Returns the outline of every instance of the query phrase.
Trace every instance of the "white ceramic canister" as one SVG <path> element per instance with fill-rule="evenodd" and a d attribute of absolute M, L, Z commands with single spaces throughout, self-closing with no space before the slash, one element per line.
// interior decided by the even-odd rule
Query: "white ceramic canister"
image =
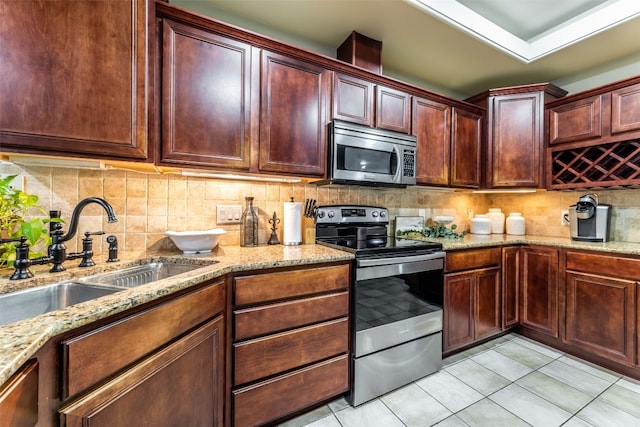
<path fill-rule="evenodd" d="M 519 212 L 513 212 L 509 214 L 506 220 L 506 233 L 512 235 L 525 235 L 525 219 Z"/>
<path fill-rule="evenodd" d="M 502 213 L 500 208 L 490 208 L 488 214 L 487 212 L 487 216 L 491 221 L 491 230 L 492 234 L 504 234 L 505 217 L 504 213 Z"/>
<path fill-rule="evenodd" d="M 491 234 L 491 221 L 487 215 L 478 214 L 473 218 L 471 219 L 470 232 L 473 234 L 481 234 L 486 235 Z"/>

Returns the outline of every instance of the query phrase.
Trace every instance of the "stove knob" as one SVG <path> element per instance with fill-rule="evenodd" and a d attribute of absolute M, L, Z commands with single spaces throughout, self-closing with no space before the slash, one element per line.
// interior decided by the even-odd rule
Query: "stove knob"
<path fill-rule="evenodd" d="M 381 211 L 380 213 L 380 217 L 383 218 L 387 216 L 386 211 Z"/>
<path fill-rule="evenodd" d="M 332 218 L 336 215 L 335 214 L 333 211 L 329 211 L 327 215 L 329 219 L 330 218 Z"/>
<path fill-rule="evenodd" d="M 320 218 L 324 218 L 325 214 L 325 212 L 321 210 L 320 209 L 317 213 L 317 217 Z"/>
<path fill-rule="evenodd" d="M 378 217 L 378 213 L 377 211 L 373 211 L 371 214 L 373 218 L 374 216 L 374 218 Z"/>

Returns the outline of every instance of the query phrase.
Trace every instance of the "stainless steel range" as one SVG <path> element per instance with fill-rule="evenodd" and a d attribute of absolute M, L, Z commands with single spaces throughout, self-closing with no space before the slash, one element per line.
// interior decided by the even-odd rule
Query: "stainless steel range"
<path fill-rule="evenodd" d="M 440 369 L 442 364 L 442 318 L 444 254 L 441 244 L 394 238 L 387 235 L 388 211 L 384 208 L 368 206 L 319 206 L 316 215 L 316 242 L 355 253 L 352 307 L 352 347 L 350 404 L 356 406 L 427 375 Z"/>

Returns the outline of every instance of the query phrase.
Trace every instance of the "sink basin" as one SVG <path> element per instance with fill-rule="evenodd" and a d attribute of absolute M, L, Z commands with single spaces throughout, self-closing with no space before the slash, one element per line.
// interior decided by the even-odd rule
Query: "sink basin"
<path fill-rule="evenodd" d="M 35 316 L 83 302 L 120 291 L 121 289 L 89 284 L 70 282 L 62 282 L 55 284 L 18 291 L 0 295 L 0 325 L 3 325 Z"/>
<path fill-rule="evenodd" d="M 104 273 L 82 278 L 82 282 L 130 288 L 139 286 L 180 274 L 195 270 L 204 266 L 199 264 L 187 264 L 167 262 L 155 262 Z"/>

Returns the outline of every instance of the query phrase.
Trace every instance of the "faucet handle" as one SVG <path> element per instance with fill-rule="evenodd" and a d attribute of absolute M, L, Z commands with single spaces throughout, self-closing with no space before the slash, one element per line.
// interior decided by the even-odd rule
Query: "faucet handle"
<path fill-rule="evenodd" d="M 102 235 L 107 234 L 103 231 L 98 231 L 94 232 L 86 232 L 84 233 L 85 237 L 85 239 L 89 239 L 91 235 Z"/>

